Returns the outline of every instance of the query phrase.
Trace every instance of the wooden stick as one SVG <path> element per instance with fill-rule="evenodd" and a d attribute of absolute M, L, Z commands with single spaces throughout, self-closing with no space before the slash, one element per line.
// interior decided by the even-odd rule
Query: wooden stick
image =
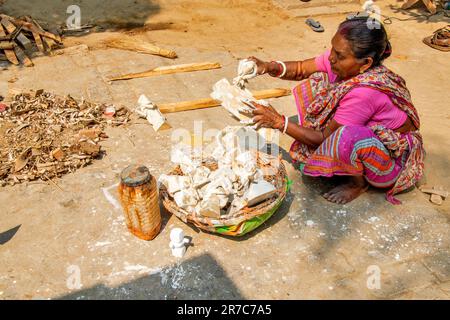
<path fill-rule="evenodd" d="M 42 39 L 43 42 L 47 48 L 46 51 L 51 51 L 54 46 L 56 46 L 56 44 L 62 44 L 62 41 L 60 36 L 58 35 L 54 35 L 56 38 L 56 40 L 54 40 L 48 37 L 43 36 Z M 40 31 L 45 33 L 46 32 L 39 23 L 35 20 L 28 16 L 26 16 L 25 19 L 26 21 L 35 25 L 38 29 Z"/>
<path fill-rule="evenodd" d="M 19 46 L 14 47 L 14 51 L 16 55 L 20 62 L 26 66 L 26 67 L 30 67 L 34 66 L 33 62 Z"/>
<path fill-rule="evenodd" d="M 41 37 L 38 33 L 33 32 L 32 34 L 35 41 L 36 45 L 38 48 L 40 52 L 45 53 L 45 49 L 43 45 L 43 43 Z"/>
<path fill-rule="evenodd" d="M 137 52 L 150 54 L 157 55 L 173 59 L 177 57 L 177 55 L 174 51 L 160 48 L 148 42 L 139 39 L 135 39 L 131 37 L 127 37 L 125 38 L 121 38 L 113 40 L 107 43 L 107 46 L 120 49 L 133 51 Z"/>
<path fill-rule="evenodd" d="M 49 52 L 52 51 L 53 47 L 54 47 L 58 44 L 53 40 L 45 37 L 42 37 L 43 42 L 46 46 L 46 49 L 45 50 Z"/>
<path fill-rule="evenodd" d="M 158 107 L 162 113 L 168 113 L 177 112 L 207 108 L 220 106 L 221 102 L 217 100 L 210 98 L 203 99 L 190 101 L 179 102 L 175 103 L 159 104 Z M 252 93 L 255 99 L 265 99 L 286 96 L 291 94 L 291 90 L 287 89 L 279 88 L 274 88 L 276 89 L 271 89 L 259 91 L 256 91 Z"/>
<path fill-rule="evenodd" d="M 436 5 L 430 0 L 422 0 L 422 1 L 427 8 L 432 14 L 436 13 Z M 400 7 L 403 9 L 408 9 L 420 0 L 408 0 Z"/>
<path fill-rule="evenodd" d="M 24 34 L 20 33 L 17 35 L 17 41 L 27 50 L 31 51 L 32 49 L 32 43 Z M 7 18 L 3 17 L 1 21 L 1 23 L 10 34 L 14 33 L 15 30 L 16 32 L 16 26 L 12 23 Z"/>
<path fill-rule="evenodd" d="M 17 24 L 23 27 L 23 29 L 33 33 L 36 33 L 42 36 L 50 39 L 55 41 L 57 43 L 61 43 L 61 38 L 58 36 L 52 33 L 46 31 L 32 23 L 19 20 L 15 20 Z"/>
<path fill-rule="evenodd" d="M 10 49 L 14 49 L 14 43 L 12 42 L 4 41 L 0 41 L 0 48 L 1 50 Z"/>
<path fill-rule="evenodd" d="M 220 63 L 203 62 L 205 63 L 194 63 L 159 67 L 142 72 L 138 73 L 134 73 L 128 74 L 121 76 L 110 78 L 109 81 L 125 80 L 139 78 L 161 75 L 179 73 L 206 70 L 222 68 L 221 67 Z"/>
<path fill-rule="evenodd" d="M 436 12 L 436 8 L 437 10 L 435 3 L 434 5 L 433 1 L 429 0 L 422 0 L 422 1 L 425 5 L 430 13 L 435 14 Z"/>
<path fill-rule="evenodd" d="M 5 55 L 8 60 L 13 64 L 15 65 L 19 65 L 19 62 L 13 50 L 11 50 L 7 49 L 9 50 L 4 50 Z M 2 25 L 0 23 L 0 36 L 6 36 L 6 34 L 4 30 Z"/>

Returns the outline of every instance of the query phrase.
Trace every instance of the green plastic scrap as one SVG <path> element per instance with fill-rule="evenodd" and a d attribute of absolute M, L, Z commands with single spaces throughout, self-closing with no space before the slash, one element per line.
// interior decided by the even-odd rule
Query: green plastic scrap
<path fill-rule="evenodd" d="M 288 192 L 290 189 L 293 183 L 293 180 L 287 178 L 286 192 Z"/>

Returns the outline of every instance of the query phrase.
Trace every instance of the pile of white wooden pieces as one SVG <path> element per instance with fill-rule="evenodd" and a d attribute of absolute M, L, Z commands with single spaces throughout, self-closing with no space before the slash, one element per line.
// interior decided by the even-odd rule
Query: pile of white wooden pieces
<path fill-rule="evenodd" d="M 39 51 L 42 53 L 48 53 L 55 47 L 63 44 L 60 36 L 45 30 L 32 18 L 27 16 L 17 19 L 4 14 L 0 14 L 0 60 L 8 61 L 16 65 L 22 64 L 29 67 L 34 65 L 30 57 L 32 56 L 34 52 Z"/>
<path fill-rule="evenodd" d="M 230 218 L 236 215 L 245 207 L 251 207 L 275 195 L 276 187 L 264 178 L 279 171 L 279 158 L 251 149 L 247 144 L 249 136 L 255 137 L 259 135 L 253 128 L 237 126 L 230 126 L 223 129 L 216 137 L 216 144 L 210 156 L 217 162 L 218 166 L 217 170 L 212 171 L 202 164 L 202 157 L 199 151 L 184 145 L 175 146 L 171 154 L 171 161 L 179 165 L 184 175 L 161 175 L 158 182 L 163 184 L 178 206 L 190 213 L 202 217 L 207 217 L 219 219 Z M 257 165 L 257 156 L 264 165 L 264 169 Z"/>

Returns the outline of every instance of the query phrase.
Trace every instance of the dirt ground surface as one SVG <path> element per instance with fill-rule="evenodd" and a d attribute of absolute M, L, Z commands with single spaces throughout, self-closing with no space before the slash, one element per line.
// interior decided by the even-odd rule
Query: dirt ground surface
<path fill-rule="evenodd" d="M 163 211 L 164 223 L 161 233 L 152 241 L 139 240 L 127 231 L 116 188 L 121 170 L 132 163 L 144 163 L 156 177 L 172 168 L 169 158 L 173 130 L 183 128 L 194 134 L 194 130 L 218 129 L 237 124 L 221 107 L 167 114 L 172 129 L 156 133 L 143 119 L 126 126 L 106 129 L 109 139 L 101 143 L 107 155 L 90 165 L 51 183 L 30 183 L 0 188 L 0 299 L 424 299 L 450 299 L 450 202 L 448 198 L 441 206 L 431 204 L 428 197 L 417 189 L 398 196 L 404 203 L 396 207 L 387 202 L 382 191 L 373 189 L 347 205 L 331 204 L 321 197 L 321 193 L 330 188 L 331 183 L 302 176 L 290 163 L 287 155 L 283 152 L 289 176 L 293 181 L 292 189 L 279 211 L 263 226 L 242 238 L 230 238 L 201 232 Z M 252 55 L 269 60 L 295 60 L 313 57 L 330 47 L 330 41 L 339 23 L 345 19 L 346 13 L 317 16 L 325 28 L 325 33 L 313 33 L 304 22 L 270 0 L 227 1 L 159 0 L 111 1 L 79 0 L 83 24 L 91 23 L 99 26 L 94 33 L 64 38 L 65 47 L 86 43 L 91 50 L 52 57 L 36 57 L 32 68 L 16 67 L 3 63 L 0 75 L 0 94 L 6 97 L 10 89 L 44 89 L 49 92 L 134 108 L 140 94 L 145 94 L 156 103 L 174 102 L 208 97 L 215 82 L 225 77 L 229 79 L 235 76 L 238 60 Z M 450 22 L 444 15 L 436 15 L 427 20 L 422 17 L 405 21 L 393 19 L 387 27 L 394 53 L 384 64 L 405 78 L 422 121 L 422 131 L 426 152 L 426 179 L 429 186 L 442 186 L 449 191 L 450 131 L 449 53 L 435 50 L 423 44 L 421 39 Z M 10 15 L 30 15 L 40 21 L 60 25 L 67 19 L 66 9 L 74 1 L 58 0 L 33 2 L 25 0 L 6 0 L 0 7 L 0 11 Z M 223 69 L 107 83 L 104 78 L 114 75 L 140 71 L 159 66 L 203 61 L 222 62 Z M 125 33 L 177 51 L 179 58 L 174 60 L 105 47 L 105 42 Z M 174 227 L 181 227 L 194 242 L 181 261 L 172 256 L 169 247 L 169 232 Z M 275 87 L 293 87 L 295 83 L 263 76 L 250 82 L 249 88 L 257 90 Z M 395 10 L 401 1 L 376 1 L 383 15 L 405 19 L 413 16 Z M 270 101 L 281 112 L 293 117 L 296 113 L 293 98 L 289 96 Z M 293 139 L 282 135 L 280 146 L 287 151 Z M 410 12 L 426 13 L 419 5 Z M 380 283 L 372 281 L 379 270 Z"/>

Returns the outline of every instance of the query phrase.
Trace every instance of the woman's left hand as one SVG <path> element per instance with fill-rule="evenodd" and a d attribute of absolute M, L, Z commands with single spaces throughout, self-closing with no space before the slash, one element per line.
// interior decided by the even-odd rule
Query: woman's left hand
<path fill-rule="evenodd" d="M 254 118 L 253 116 L 253 121 L 256 125 L 258 130 L 260 127 L 266 128 L 270 128 L 282 130 L 284 125 L 284 117 L 277 112 L 271 105 L 267 106 L 267 107 L 254 102 L 250 103 L 256 108 L 253 112 Z"/>

